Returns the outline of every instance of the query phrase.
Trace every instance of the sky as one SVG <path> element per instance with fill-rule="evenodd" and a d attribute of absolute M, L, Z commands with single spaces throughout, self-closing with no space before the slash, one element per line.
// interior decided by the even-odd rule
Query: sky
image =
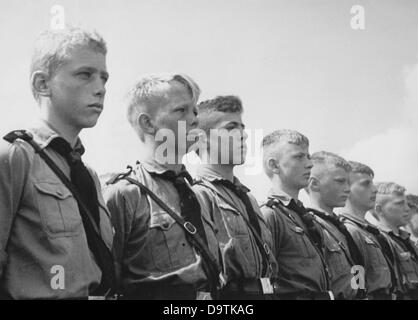
<path fill-rule="evenodd" d="M 0 39 L 2 46 L 0 53 L 1 72 L 0 77 L 0 134 L 30 125 L 39 114 L 29 86 L 29 64 L 34 41 L 39 33 L 50 27 L 56 16 L 50 9 L 55 5 L 63 6 L 66 23 L 96 30 L 105 38 L 108 48 L 107 67 L 110 74 L 105 102 L 105 109 L 96 127 L 83 131 L 81 137 L 87 150 L 84 159 L 100 174 L 123 170 L 142 153 L 136 136 L 126 120 L 126 92 L 142 74 L 169 72 L 187 73 L 198 83 L 202 91 L 201 100 L 224 94 L 238 95 L 243 100 L 245 124 L 251 134 L 249 165 L 237 168 L 237 175 L 252 191 L 259 200 L 264 199 L 270 182 L 251 160 L 260 155 L 257 138 L 276 129 L 296 129 L 310 138 L 310 152 L 325 150 L 337 153 L 349 159 L 366 163 L 374 169 L 378 181 L 395 181 L 405 186 L 412 193 L 418 193 L 418 40 L 418 2 L 414 0 L 347 1 L 321 0 L 210 0 L 131 0 L 119 1 L 87 0 L 49 1 L 48 0 L 0 1 Z M 364 30 L 354 30 L 351 23 L 354 16 L 350 11 L 355 4 L 364 7 Z"/>

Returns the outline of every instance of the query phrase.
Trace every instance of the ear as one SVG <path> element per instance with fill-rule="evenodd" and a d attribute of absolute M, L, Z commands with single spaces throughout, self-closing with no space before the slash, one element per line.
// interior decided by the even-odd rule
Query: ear
<path fill-rule="evenodd" d="M 32 74 L 31 79 L 31 84 L 34 92 L 35 92 L 40 96 L 48 97 L 51 93 L 50 94 L 50 89 L 48 81 L 49 79 L 48 75 L 45 72 L 41 71 L 36 71 Z"/>
<path fill-rule="evenodd" d="M 319 192 L 320 190 L 320 181 L 316 177 L 312 176 L 309 178 L 309 182 L 308 186 L 309 190 L 313 191 L 314 192 Z"/>
<path fill-rule="evenodd" d="M 267 161 L 267 166 L 270 172 L 272 172 L 274 174 L 278 175 L 280 172 L 279 166 L 276 159 L 274 158 L 268 158 Z"/>
<path fill-rule="evenodd" d="M 138 124 L 142 131 L 147 134 L 153 135 L 155 134 L 157 130 L 149 114 L 145 113 L 141 113 L 138 118 Z"/>

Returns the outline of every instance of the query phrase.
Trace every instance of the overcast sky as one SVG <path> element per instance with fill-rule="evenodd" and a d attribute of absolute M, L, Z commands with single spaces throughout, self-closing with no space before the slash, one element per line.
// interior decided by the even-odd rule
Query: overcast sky
<path fill-rule="evenodd" d="M 1 65 L 0 84 L 0 133 L 29 125 L 37 115 L 37 107 L 31 95 L 28 80 L 29 63 L 34 40 L 39 33 L 50 26 L 52 5 L 56 4 L 64 6 L 66 22 L 88 28 L 93 28 L 103 35 L 108 45 L 108 69 L 110 73 L 104 111 L 97 126 L 83 133 L 82 137 L 87 150 L 85 158 L 100 173 L 122 170 L 141 153 L 134 133 L 126 121 L 124 94 L 142 73 L 181 71 L 193 77 L 202 89 L 202 100 L 221 94 L 232 94 L 240 96 L 244 104 L 244 119 L 249 130 L 262 130 L 266 134 L 275 129 L 286 128 L 299 130 L 310 138 L 312 151 L 327 150 L 370 165 L 376 171 L 376 180 L 393 180 L 406 186 L 410 192 L 418 193 L 418 125 L 418 1 L 412 0 L 371 1 L 299 0 L 286 1 L 270 0 L 149 0 L 133 1 L 73 0 L 69 1 L 22 0 L 0 2 L 0 61 Z M 241 169 L 237 173 L 261 201 L 268 188 L 268 182 L 263 173 Z M 349 24 L 353 15 L 349 10 L 356 4 L 363 6 L 365 11 L 365 30 L 353 30 Z"/>

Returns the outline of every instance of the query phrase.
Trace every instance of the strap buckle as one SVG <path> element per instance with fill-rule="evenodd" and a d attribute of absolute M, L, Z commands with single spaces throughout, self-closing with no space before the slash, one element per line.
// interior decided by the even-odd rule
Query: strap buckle
<path fill-rule="evenodd" d="M 183 226 L 184 226 L 184 227 L 187 231 L 188 232 L 193 235 L 196 234 L 197 230 L 195 226 L 191 223 L 188 221 L 186 221 Z"/>
<path fill-rule="evenodd" d="M 267 255 L 270 254 L 270 249 L 267 243 L 265 243 L 264 242 L 263 247 Z"/>
<path fill-rule="evenodd" d="M 274 288 L 270 280 L 270 278 L 260 278 L 261 287 L 262 287 L 263 294 L 273 294 L 274 292 Z"/>

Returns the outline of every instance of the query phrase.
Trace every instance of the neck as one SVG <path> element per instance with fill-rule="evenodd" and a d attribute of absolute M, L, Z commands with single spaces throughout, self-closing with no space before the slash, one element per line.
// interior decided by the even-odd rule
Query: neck
<path fill-rule="evenodd" d="M 49 126 L 68 142 L 70 143 L 71 147 L 74 147 L 77 141 L 81 128 L 76 128 L 68 123 L 64 121 L 59 117 L 53 113 L 44 111 L 41 115 L 42 120 L 46 122 Z M 42 108 L 41 106 L 41 110 L 48 110 L 48 108 Z"/>
<path fill-rule="evenodd" d="M 162 150 L 157 150 L 159 145 L 149 139 L 146 139 L 141 148 L 141 154 L 140 159 L 146 161 L 155 161 L 169 170 L 173 171 L 177 173 L 182 169 L 183 165 L 181 161 L 182 157 L 176 151 L 175 157 L 168 157 L 170 156 L 165 157 L 161 151 Z"/>
<path fill-rule="evenodd" d="M 310 204 L 312 208 L 320 211 L 325 212 L 329 214 L 334 214 L 333 209 L 333 208 L 325 204 L 320 198 L 321 197 L 316 197 L 311 191 L 310 196 Z"/>
<path fill-rule="evenodd" d="M 363 220 L 365 219 L 365 215 L 367 212 L 367 210 L 362 209 L 353 204 L 350 200 L 347 200 L 346 204 L 344 208 L 344 211 Z"/>
<path fill-rule="evenodd" d="M 273 186 L 273 190 L 280 193 L 284 193 L 296 200 L 298 200 L 300 190 L 296 188 L 291 187 L 282 182 L 278 175 L 274 175 L 272 179 Z"/>
<path fill-rule="evenodd" d="M 230 165 L 212 164 L 208 164 L 207 167 L 218 174 L 225 179 L 230 181 L 233 182 L 234 178 L 234 174 L 233 170 L 234 166 Z"/>
<path fill-rule="evenodd" d="M 398 227 L 391 224 L 387 221 L 384 218 L 383 220 L 380 216 L 379 222 L 383 228 L 389 229 L 396 234 L 398 234 L 399 230 L 399 228 Z"/>

